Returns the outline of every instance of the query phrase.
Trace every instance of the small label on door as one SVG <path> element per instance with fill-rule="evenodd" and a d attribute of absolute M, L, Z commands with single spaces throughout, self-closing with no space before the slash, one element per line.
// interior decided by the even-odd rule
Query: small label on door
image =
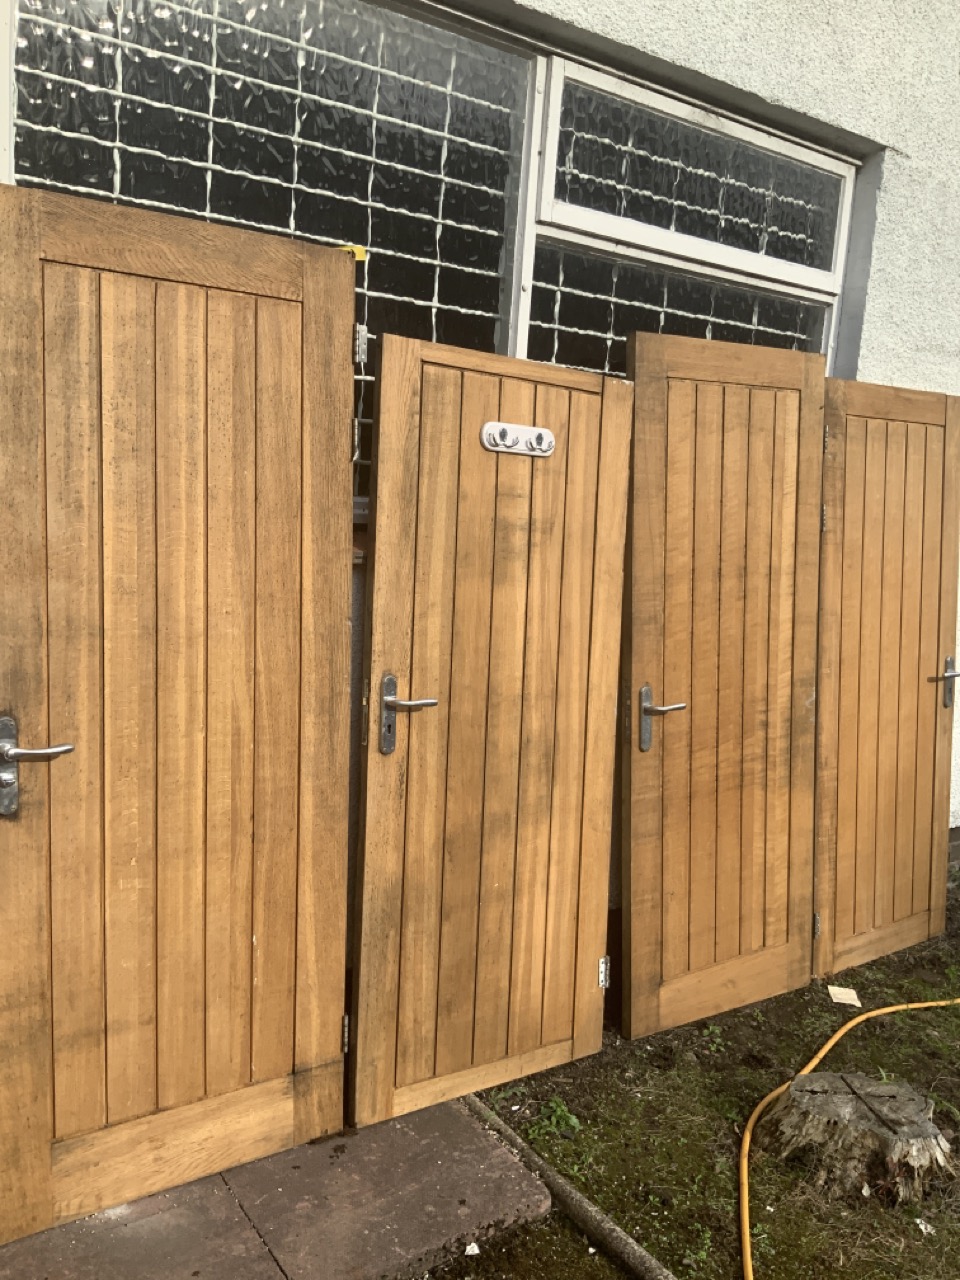
<path fill-rule="evenodd" d="M 486 450 L 493 452 L 519 454 L 526 456 L 550 456 L 555 450 L 555 438 L 550 429 L 498 422 L 486 422 L 481 431 L 481 443 Z"/>

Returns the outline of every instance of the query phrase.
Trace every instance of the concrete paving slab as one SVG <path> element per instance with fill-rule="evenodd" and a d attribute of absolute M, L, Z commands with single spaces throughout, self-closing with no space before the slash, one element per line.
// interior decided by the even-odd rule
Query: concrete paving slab
<path fill-rule="evenodd" d="M 461 1252 L 467 1243 L 480 1240 L 501 1226 L 535 1219 L 548 1213 L 551 1199 L 545 1187 L 515 1157 L 458 1105 L 449 1103 L 366 1129 L 352 1136 L 326 1140 L 227 1171 L 225 1179 L 289 1280 L 376 1280 L 420 1274 L 452 1250 Z"/>
<path fill-rule="evenodd" d="M 0 1247 L 0 1280 L 282 1280 L 282 1274 L 221 1177 L 214 1176 Z"/>

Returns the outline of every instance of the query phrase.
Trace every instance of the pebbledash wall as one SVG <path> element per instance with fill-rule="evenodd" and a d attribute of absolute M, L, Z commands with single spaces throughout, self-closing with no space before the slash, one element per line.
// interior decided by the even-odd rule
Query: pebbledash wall
<path fill-rule="evenodd" d="M 265 210 L 277 204 L 279 186 L 290 190 L 290 213 L 251 215 L 248 222 L 326 240 L 355 238 L 349 217 L 338 231 L 329 209 L 363 212 L 361 231 L 375 248 L 380 192 L 393 183 L 414 212 L 383 226 L 380 261 L 360 274 L 361 295 L 372 322 L 452 341 L 516 351 L 517 297 L 496 276 L 518 276 L 502 209 L 534 224 L 519 195 L 521 147 L 528 167 L 532 95 L 524 106 L 514 55 L 457 46 L 458 8 L 470 39 L 515 46 L 518 58 L 557 54 L 682 96 L 858 162 L 842 294 L 829 348 L 836 375 L 960 394 L 960 6 L 956 0 L 711 0 L 507 0 L 411 3 L 403 12 L 447 31 L 437 47 L 457 55 L 434 74 L 402 12 L 385 10 L 397 50 L 410 49 L 376 86 L 410 85 L 387 107 L 377 88 L 371 113 L 373 146 L 393 132 L 386 170 L 361 157 L 366 144 L 355 130 L 348 144 L 304 131 L 307 115 L 295 102 L 322 99 L 311 78 L 329 66 L 314 49 L 341 50 L 310 35 L 325 0 L 189 0 L 164 8 L 159 0 L 20 0 L 20 48 L 17 44 L 16 0 L 0 0 L 0 48 L 7 85 L 0 97 L 0 180 L 34 181 L 124 199 L 143 191 L 164 208 L 154 140 L 136 153 L 150 101 L 163 99 L 162 76 L 135 73 L 138 45 L 154 45 L 152 65 L 199 94 L 165 142 L 186 180 L 211 163 L 194 213 L 244 221 L 243 189 Z M 266 186 L 230 184 L 230 140 L 214 116 L 232 110 L 260 125 L 270 165 L 284 161 L 275 122 L 289 107 L 293 179 L 266 176 Z M 101 144 L 109 144 L 114 111 L 118 146 L 98 186 L 76 135 L 59 149 L 50 133 L 106 129 Z M 157 45 L 159 26 L 195 6 L 202 19 L 183 48 Z M 778 312 L 765 331 L 779 346 L 794 328 L 800 346 L 807 317 Z M 457 140 L 471 111 L 491 120 L 469 155 Z M 350 126 L 362 84 L 340 82 L 340 123 Z M 951 824 L 960 826 L 960 716 L 955 740 Z M 528 246 L 536 325 L 536 292 L 556 266 L 547 252 L 535 268 Z M 418 212 L 413 206 L 433 189 L 429 165 L 439 166 L 439 212 Z M 323 160 L 345 146 L 355 152 L 350 173 Z M 559 287 L 554 337 L 542 326 L 556 358 L 562 358 Z M 206 27 L 226 64 L 211 78 Z M 335 194 L 327 206 L 307 189 L 325 184 L 324 164 Z M 434 160 L 407 145 L 413 137 L 428 141 Z M 241 92 L 247 54 L 260 64 Z M 697 313 L 686 294 L 671 315 Z M 362 433 L 369 399 L 361 395 L 357 408 Z M 447 98 L 412 82 L 447 85 Z M 351 0 L 327 0 L 330 11 L 349 10 Z M 78 48 L 77 34 L 87 24 L 90 49 Z M 91 100 L 93 125 L 84 124 L 84 92 Z M 139 102 L 124 125 L 127 94 Z M 767 340 L 757 331 L 741 340 Z"/>

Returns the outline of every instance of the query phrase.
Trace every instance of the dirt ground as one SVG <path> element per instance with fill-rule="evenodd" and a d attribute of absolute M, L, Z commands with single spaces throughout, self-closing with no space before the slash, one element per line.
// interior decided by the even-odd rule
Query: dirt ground
<path fill-rule="evenodd" d="M 736 1166 L 742 1126 L 758 1099 L 806 1063 L 831 1033 L 858 1011 L 833 1004 L 822 981 L 805 989 L 671 1032 L 628 1043 L 609 1031 L 600 1055 L 485 1093 L 485 1101 L 680 1279 L 739 1280 Z M 798 1157 L 786 1162 L 760 1151 L 750 1160 L 756 1280 L 957 1280 L 960 1275 L 960 1181 L 934 1184 L 923 1203 L 898 1207 L 884 1202 L 883 1188 L 871 1195 L 831 1201 L 815 1190 L 808 1166 Z M 960 1006 L 954 1009 L 909 1012 L 878 1019 L 852 1031 L 826 1059 L 824 1069 L 861 1071 L 880 1079 L 905 1079 L 935 1101 L 935 1120 L 960 1152 Z M 605 1280 L 622 1274 L 556 1212 L 541 1223 L 483 1242 L 479 1257 L 457 1259 L 430 1274 L 444 1280 Z M 847 973 L 836 981 L 856 988 L 865 1009 L 896 1003 L 960 996 L 960 888 L 954 875 L 945 936 Z"/>

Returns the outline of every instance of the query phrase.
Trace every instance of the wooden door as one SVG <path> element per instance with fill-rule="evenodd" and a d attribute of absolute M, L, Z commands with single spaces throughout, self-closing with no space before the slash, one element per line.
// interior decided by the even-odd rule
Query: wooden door
<path fill-rule="evenodd" d="M 690 1021 L 802 985 L 810 976 L 813 917 L 814 730 L 824 361 L 820 356 L 681 338 L 639 335 L 632 350 L 636 392 L 630 629 L 624 664 L 631 683 L 623 699 L 630 713 L 624 756 L 624 1024 L 631 1037 Z M 649 719 L 650 749 L 640 751 L 642 686 L 656 705 L 684 703 L 687 709 Z"/>
<path fill-rule="evenodd" d="M 356 1121 L 366 1124 L 569 1060 L 600 1048 L 603 994 L 597 969 L 605 948 L 616 694 L 632 386 L 590 374 L 387 337 L 380 376 L 374 560 L 371 601 L 365 819 L 356 997 Z M 556 448 L 539 456 L 488 452 L 481 445 L 481 428 L 499 422 L 552 430 Z M 380 751 L 380 692 L 384 674 L 396 675 L 400 698 L 437 698 L 437 707 L 397 715 L 394 753 Z"/>
<path fill-rule="evenodd" d="M 830 379 L 826 392 L 825 517 L 821 605 L 818 756 L 817 899 L 821 925 L 816 957 L 817 972 L 833 972 L 919 942 L 945 928 L 952 723 L 949 682 L 936 679 L 955 658 L 960 486 L 960 399 Z"/>
<path fill-rule="evenodd" d="M 0 819 L 0 1239 L 8 1239 L 259 1156 L 341 1126 L 348 701 L 350 517 L 349 433 L 352 264 L 348 256 L 274 238 L 54 195 L 4 189 L 0 195 L 0 487 L 6 511 L 0 598 L 0 710 L 18 720 L 21 747 L 71 740 L 76 752 L 49 765 L 20 765 L 20 812 Z"/>

